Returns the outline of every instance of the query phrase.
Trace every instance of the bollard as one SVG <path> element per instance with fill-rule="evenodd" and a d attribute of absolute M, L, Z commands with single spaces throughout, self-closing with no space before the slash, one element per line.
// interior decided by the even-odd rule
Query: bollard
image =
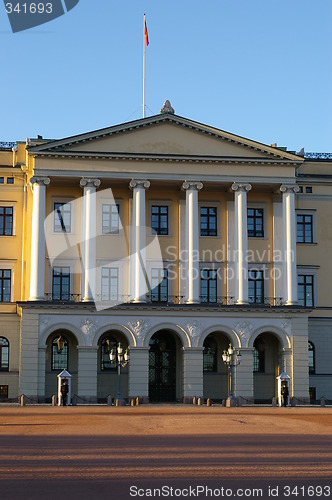
<path fill-rule="evenodd" d="M 130 406 L 131 404 L 131 407 L 134 407 L 135 406 L 135 402 L 133 398 L 131 400 Z"/>
<path fill-rule="evenodd" d="M 192 405 L 196 405 L 196 397 L 193 397 L 192 403 L 194 404 Z"/>
<path fill-rule="evenodd" d="M 201 406 L 202 402 L 201 398 L 199 397 L 197 401 L 197 405 L 200 406 Z"/>
<path fill-rule="evenodd" d="M 112 404 L 112 397 L 113 396 L 109 395 L 107 397 L 107 406 L 111 406 Z"/>
<path fill-rule="evenodd" d="M 210 407 L 211 405 L 210 398 L 207 398 L 207 407 Z"/>
<path fill-rule="evenodd" d="M 277 406 L 277 402 L 276 397 L 273 397 L 272 400 L 272 407 L 276 407 Z"/>
<path fill-rule="evenodd" d="M 52 407 L 58 406 L 57 405 L 57 399 L 56 395 L 52 395 Z"/>
<path fill-rule="evenodd" d="M 136 398 L 136 406 L 139 406 L 140 402 L 140 400 L 138 396 Z"/>
<path fill-rule="evenodd" d="M 320 405 L 321 407 L 325 407 L 326 405 L 326 401 L 324 397 L 323 396 L 320 400 Z"/>
<path fill-rule="evenodd" d="M 26 400 L 25 395 L 21 395 L 20 400 L 20 404 L 22 407 L 26 405 Z"/>

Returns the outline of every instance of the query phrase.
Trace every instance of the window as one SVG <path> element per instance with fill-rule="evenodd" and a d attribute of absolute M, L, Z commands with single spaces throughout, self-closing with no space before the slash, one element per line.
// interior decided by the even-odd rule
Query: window
<path fill-rule="evenodd" d="M 52 360 L 51 364 L 52 370 L 68 370 L 68 357 L 69 351 L 68 346 L 68 342 L 66 338 L 60 334 L 52 341 Z"/>
<path fill-rule="evenodd" d="M 119 205 L 102 204 L 102 234 L 119 234 Z"/>
<path fill-rule="evenodd" d="M 118 269 L 114 268 L 102 267 L 101 289 L 101 293 L 102 301 L 109 301 L 114 302 L 118 300 Z"/>
<path fill-rule="evenodd" d="M 309 365 L 309 374 L 315 374 L 315 348 L 313 343 L 309 341 L 308 343 L 308 347 Z"/>
<path fill-rule="evenodd" d="M 64 232 L 71 233 L 71 203 L 54 203 L 54 232 Z"/>
<path fill-rule="evenodd" d="M 200 226 L 201 236 L 217 236 L 217 207 L 200 207 Z"/>
<path fill-rule="evenodd" d="M 13 234 L 13 207 L 0 207 L 0 236 L 12 236 Z"/>
<path fill-rule="evenodd" d="M 4 184 L 4 177 L 0 177 L 0 184 Z"/>
<path fill-rule="evenodd" d="M 264 222 L 263 218 L 264 210 L 261 208 L 249 208 L 247 209 L 248 219 L 248 237 L 264 237 Z"/>
<path fill-rule="evenodd" d="M 206 372 L 217 372 L 217 343 L 215 339 L 211 338 L 207 338 L 204 342 L 203 347 L 204 347 L 203 358 L 203 371 Z"/>
<path fill-rule="evenodd" d="M 14 178 L 12 177 L 8 177 L 7 180 L 7 184 L 14 184 Z"/>
<path fill-rule="evenodd" d="M 11 302 L 11 270 L 9 269 L 0 269 L 0 302 Z"/>
<path fill-rule="evenodd" d="M 303 193 L 303 186 L 299 186 L 298 185 L 299 189 L 298 193 Z"/>
<path fill-rule="evenodd" d="M 162 206 L 152 205 L 151 210 L 152 210 L 151 215 L 151 224 L 152 228 L 156 231 L 157 235 L 168 235 L 168 206 Z"/>
<path fill-rule="evenodd" d="M 258 304 L 264 304 L 264 270 L 248 270 L 248 283 L 249 299 L 249 303 Z"/>
<path fill-rule="evenodd" d="M 151 298 L 152 302 L 168 302 L 168 282 L 167 269 L 152 269 L 151 282 Z"/>
<path fill-rule="evenodd" d="M 0 401 L 6 401 L 8 398 L 8 385 L 0 385 Z"/>
<path fill-rule="evenodd" d="M 297 242 L 300 243 L 313 243 L 313 215 L 307 214 L 297 214 Z"/>
<path fill-rule="evenodd" d="M 306 307 L 313 307 L 313 291 L 314 279 L 313 275 L 298 275 L 298 305 Z"/>
<path fill-rule="evenodd" d="M 7 339 L 3 337 L 0 337 L 0 371 L 9 371 L 9 343 Z"/>
<path fill-rule="evenodd" d="M 200 299 L 201 297 L 201 303 L 217 303 L 217 271 L 212 269 L 201 269 L 201 278 L 200 282 L 201 290 Z"/>
<path fill-rule="evenodd" d="M 70 298 L 70 267 L 53 267 L 52 294 L 52 300 L 61 300 L 68 301 Z"/>
<path fill-rule="evenodd" d="M 110 358 L 109 355 L 112 349 L 117 349 L 118 343 L 117 339 L 116 338 L 112 336 L 107 336 L 109 337 L 104 338 L 101 343 L 101 371 L 108 370 L 115 370 L 116 368 L 116 363 L 111 364 Z"/>
<path fill-rule="evenodd" d="M 306 186 L 305 191 L 307 194 L 312 193 L 312 187 L 307 187 Z"/>
<path fill-rule="evenodd" d="M 256 339 L 254 343 L 253 362 L 253 371 L 256 373 L 264 373 L 265 371 L 265 342 L 260 339 Z"/>

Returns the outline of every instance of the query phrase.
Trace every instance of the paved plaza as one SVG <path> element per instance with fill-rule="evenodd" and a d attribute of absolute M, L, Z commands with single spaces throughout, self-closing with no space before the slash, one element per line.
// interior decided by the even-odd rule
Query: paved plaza
<path fill-rule="evenodd" d="M 238 408 L 147 405 L 136 407 L 54 407 L 40 406 L 30 407 L 0 406 L 0 449 L 1 499 L 97 499 L 102 498 L 113 499 L 150 498 L 154 488 L 166 497 L 211 498 L 211 491 L 215 497 L 240 496 L 267 498 L 330 498 L 327 494 L 319 495 L 320 489 L 307 491 L 310 486 L 332 487 L 332 408 Z M 288 486 L 299 488 L 297 496 L 288 496 Z M 189 490 L 198 486 L 207 490 Z M 264 496 L 259 495 L 255 488 L 260 488 Z"/>

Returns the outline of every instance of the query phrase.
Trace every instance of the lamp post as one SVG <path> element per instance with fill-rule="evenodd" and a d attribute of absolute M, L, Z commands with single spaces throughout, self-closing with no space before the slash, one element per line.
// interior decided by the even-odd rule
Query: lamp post
<path fill-rule="evenodd" d="M 234 368 L 240 364 L 241 359 L 241 355 L 240 351 L 230 344 L 229 345 L 228 349 L 223 351 L 222 358 L 223 362 L 228 366 L 229 378 L 229 392 L 227 402 L 227 406 L 234 406 L 234 393 L 233 389 L 234 377 Z"/>
<path fill-rule="evenodd" d="M 117 367 L 118 377 L 118 388 L 116 398 L 118 401 L 118 403 L 124 401 L 121 393 L 121 368 L 125 367 L 129 363 L 130 359 L 129 349 L 128 347 L 123 354 L 123 349 L 121 343 L 118 343 L 117 349 L 115 346 L 110 349 L 109 356 L 111 364 L 112 365 Z"/>

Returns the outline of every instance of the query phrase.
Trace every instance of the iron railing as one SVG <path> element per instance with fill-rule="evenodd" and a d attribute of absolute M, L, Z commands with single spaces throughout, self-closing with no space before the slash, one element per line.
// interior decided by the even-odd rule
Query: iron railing
<path fill-rule="evenodd" d="M 56 295 L 58 294 L 50 293 L 46 293 L 45 295 L 46 301 L 50 302 L 65 303 L 73 302 L 77 303 L 81 301 L 81 295 L 79 294 L 63 294 L 60 296 Z"/>

